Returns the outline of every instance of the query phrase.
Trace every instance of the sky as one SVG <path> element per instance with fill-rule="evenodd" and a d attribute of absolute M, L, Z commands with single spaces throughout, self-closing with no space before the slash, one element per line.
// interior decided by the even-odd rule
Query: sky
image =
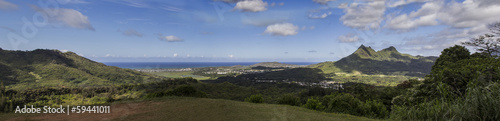
<path fill-rule="evenodd" d="M 0 49 L 12 50 L 57 49 L 64 52 L 69 51 L 99 62 L 261 62 L 268 61 L 291 62 L 312 62 L 335 61 L 352 53 L 361 45 L 369 46 L 378 51 L 393 45 L 399 52 L 413 55 L 438 56 L 442 50 L 488 32 L 487 25 L 500 21 L 500 1 L 494 0 L 0 0 Z"/>

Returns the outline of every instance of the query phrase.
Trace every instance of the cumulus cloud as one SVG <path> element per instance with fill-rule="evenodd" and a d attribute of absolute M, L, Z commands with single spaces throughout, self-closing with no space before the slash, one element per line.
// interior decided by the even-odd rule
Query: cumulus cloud
<path fill-rule="evenodd" d="M 299 27 L 294 25 L 290 23 L 277 23 L 279 24 L 275 24 L 267 26 L 265 33 L 272 34 L 270 35 L 287 36 L 294 35 L 298 34 Z"/>
<path fill-rule="evenodd" d="M 335 0 L 311 0 L 317 3 L 325 5 L 329 2 L 332 1 L 337 1 Z"/>
<path fill-rule="evenodd" d="M 180 42 L 184 41 L 184 40 L 178 37 L 171 35 L 167 36 L 163 36 L 161 33 L 159 36 L 159 38 L 161 41 L 172 42 Z"/>
<path fill-rule="evenodd" d="M 309 14 L 309 16 L 307 17 L 314 19 L 322 19 L 327 17 L 333 13 L 331 12 L 327 12 L 329 13 L 324 13 L 320 15 Z"/>
<path fill-rule="evenodd" d="M 241 1 L 237 2 L 236 7 L 235 5 L 234 9 L 238 9 L 244 12 L 258 12 L 267 10 L 268 3 L 261 0 L 244 0 L 246 1 Z"/>
<path fill-rule="evenodd" d="M 86 29 L 90 30 L 95 31 L 94 27 L 91 24 L 87 16 L 84 15 L 80 12 L 73 9 L 59 8 L 57 13 L 49 13 L 45 11 L 52 11 L 42 8 L 40 8 L 36 6 L 32 6 L 33 9 L 48 16 L 48 18 L 49 22 L 58 24 L 62 24 L 65 26 L 73 28 L 82 29 Z"/>
<path fill-rule="evenodd" d="M 277 16 L 272 17 L 274 16 L 263 15 L 259 15 L 259 16 L 248 17 L 246 16 L 241 18 L 242 23 L 245 24 L 257 26 L 267 26 L 278 23 L 281 23 L 288 20 L 288 18 L 287 17 Z"/>
<path fill-rule="evenodd" d="M 351 43 L 365 40 L 357 35 L 358 34 L 352 33 L 347 33 L 349 34 L 345 34 L 338 37 L 338 40 L 341 42 L 347 43 Z"/>
<path fill-rule="evenodd" d="M 455 2 L 453 1 L 446 6 L 440 14 L 439 12 L 438 19 L 448 25 L 458 28 L 465 28 L 478 26 L 480 25 L 498 21 L 500 20 L 500 5 L 497 1 L 497 4 L 490 3 L 490 0 L 482 1 L 477 1 L 467 0 L 462 3 Z M 489 5 L 485 5 L 485 3 L 489 3 Z"/>
<path fill-rule="evenodd" d="M 345 14 L 339 19 L 344 22 L 343 23 L 343 24 L 349 27 L 363 30 L 374 29 L 378 29 L 380 25 L 380 24 L 384 19 L 383 17 L 386 9 L 385 2 L 385 0 L 372 0 L 374 1 L 370 1 L 365 4 L 356 3 L 356 2 L 352 3 L 347 7 L 343 10 Z"/>
<path fill-rule="evenodd" d="M 442 3 L 440 2 L 429 2 L 424 4 L 421 8 L 416 11 L 413 11 L 409 14 L 403 14 L 393 18 L 389 18 L 386 23 L 386 26 L 392 29 L 401 30 L 405 30 L 414 29 L 421 26 L 429 26 L 438 25 L 437 17 L 442 5 Z"/>
<path fill-rule="evenodd" d="M 11 10 L 19 8 L 18 7 L 18 6 L 12 3 L 8 2 L 4 0 L 0 0 L 0 9 L 3 10 Z"/>
<path fill-rule="evenodd" d="M 388 2 L 388 7 L 396 7 L 405 5 L 416 2 L 423 2 L 432 1 L 430 0 L 396 0 L 398 1 L 394 0 L 392 0 Z"/>
<path fill-rule="evenodd" d="M 177 57 L 178 55 L 179 54 L 175 53 L 174 52 L 173 57 Z"/>
<path fill-rule="evenodd" d="M 213 0 L 216 1 L 220 1 L 228 3 L 235 3 L 241 1 L 243 0 Z"/>
<path fill-rule="evenodd" d="M 389 17 L 386 23 L 386 26 L 392 29 L 401 30 L 405 30 L 417 28 L 423 26 L 443 25 L 447 25 L 456 28 L 464 29 L 471 28 L 476 28 L 490 23 L 500 21 L 500 3 L 497 2 L 497 4 L 493 3 L 489 0 L 481 1 L 467 0 L 461 3 L 453 1 L 445 4 L 443 1 L 434 1 L 425 3 L 421 8 L 408 14 L 404 14 L 394 17 Z M 488 3 L 489 5 L 484 4 Z"/>
<path fill-rule="evenodd" d="M 339 8 L 343 9 L 348 7 L 348 3 L 342 3 L 338 5 L 338 9 Z"/>
<path fill-rule="evenodd" d="M 133 29 L 128 29 L 130 30 L 123 31 L 122 34 L 128 36 L 133 36 L 142 37 L 143 35 L 144 34 L 140 33 Z"/>

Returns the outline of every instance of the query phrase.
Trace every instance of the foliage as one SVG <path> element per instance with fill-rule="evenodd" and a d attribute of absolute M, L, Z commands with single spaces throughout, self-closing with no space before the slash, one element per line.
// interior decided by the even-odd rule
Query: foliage
<path fill-rule="evenodd" d="M 396 120 L 472 120 L 500 120 L 500 94 L 498 93 L 500 90 L 498 81 L 494 83 L 492 83 L 485 87 L 478 86 L 471 83 L 467 89 L 467 95 L 463 98 L 448 97 L 444 97 L 440 99 L 430 101 L 409 106 L 394 106 L 393 110 L 391 113 L 391 119 Z"/>
<path fill-rule="evenodd" d="M 257 103 L 263 103 L 263 99 L 264 100 L 262 96 L 263 95 L 258 94 L 257 95 L 253 95 L 245 99 L 246 102 Z"/>
<path fill-rule="evenodd" d="M 194 87 L 186 85 L 178 87 L 173 90 L 169 91 L 166 92 L 166 95 L 173 96 L 179 96 L 196 97 L 206 97 L 206 93 L 196 90 Z"/>
<path fill-rule="evenodd" d="M 152 75 L 127 69 L 122 69 L 117 67 L 107 66 L 101 63 L 95 62 L 80 56 L 72 52 L 63 52 L 56 50 L 37 49 L 33 51 L 16 51 L 0 50 L 0 80 L 3 80 L 7 86 L 17 89 L 48 87 L 64 87 L 79 86 L 83 87 L 90 86 L 96 86 L 111 85 L 114 83 L 140 83 L 157 80 L 158 78 Z"/>
<path fill-rule="evenodd" d="M 278 104 L 282 104 L 294 106 L 300 106 L 301 104 L 299 97 L 297 97 L 291 94 L 287 94 L 283 95 L 278 101 Z"/>
<path fill-rule="evenodd" d="M 460 43 L 463 45 L 470 46 L 474 47 L 478 51 L 485 55 L 492 57 L 496 56 L 496 57 L 500 56 L 500 38 L 494 36 L 496 35 L 500 35 L 500 22 L 496 22 L 498 23 L 491 24 L 487 27 L 489 28 L 491 33 L 493 33 L 494 34 L 489 34 L 489 33 L 472 38 L 469 41 Z"/>
<path fill-rule="evenodd" d="M 334 63 L 334 66 L 341 69 L 342 71 L 347 72 L 359 71 L 366 74 L 384 74 L 389 75 L 396 74 L 404 72 L 403 75 L 418 76 L 423 76 L 429 73 L 434 61 L 434 57 L 429 57 L 413 56 L 406 54 L 402 54 L 397 51 L 394 47 L 390 47 L 376 52 L 370 47 L 366 47 L 361 45 L 354 53 Z"/>
<path fill-rule="evenodd" d="M 312 97 L 308 99 L 306 103 L 307 104 L 305 104 L 302 106 L 308 109 L 315 110 L 323 110 L 324 108 L 324 107 L 318 99 L 319 98 L 314 98 Z"/>

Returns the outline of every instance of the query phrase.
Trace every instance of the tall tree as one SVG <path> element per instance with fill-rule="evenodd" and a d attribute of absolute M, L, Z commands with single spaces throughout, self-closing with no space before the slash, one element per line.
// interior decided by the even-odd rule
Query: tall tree
<path fill-rule="evenodd" d="M 500 38 L 495 36 L 495 35 L 499 36 L 500 34 L 500 22 L 499 22 L 492 24 L 488 25 L 488 27 L 491 33 L 489 33 L 473 38 L 466 42 L 462 42 L 462 45 L 475 47 L 477 51 L 479 51 L 491 57 L 500 55 Z"/>

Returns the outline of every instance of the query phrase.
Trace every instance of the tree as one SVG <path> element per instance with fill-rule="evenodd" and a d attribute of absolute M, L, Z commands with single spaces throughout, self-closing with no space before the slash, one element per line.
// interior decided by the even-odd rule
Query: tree
<path fill-rule="evenodd" d="M 256 94 L 258 95 L 252 95 L 244 100 L 248 101 L 246 102 L 257 103 L 263 103 L 263 98 L 261 94 Z"/>
<path fill-rule="evenodd" d="M 491 33 L 494 33 L 492 34 L 488 33 L 483 35 L 477 36 L 479 37 L 472 38 L 468 41 L 466 42 L 462 42 L 462 45 L 475 47 L 477 51 L 478 51 L 491 57 L 500 55 L 500 38 L 494 36 L 496 35 L 500 35 L 500 22 L 496 22 L 498 23 L 491 24 L 487 27 L 489 28 Z"/>

